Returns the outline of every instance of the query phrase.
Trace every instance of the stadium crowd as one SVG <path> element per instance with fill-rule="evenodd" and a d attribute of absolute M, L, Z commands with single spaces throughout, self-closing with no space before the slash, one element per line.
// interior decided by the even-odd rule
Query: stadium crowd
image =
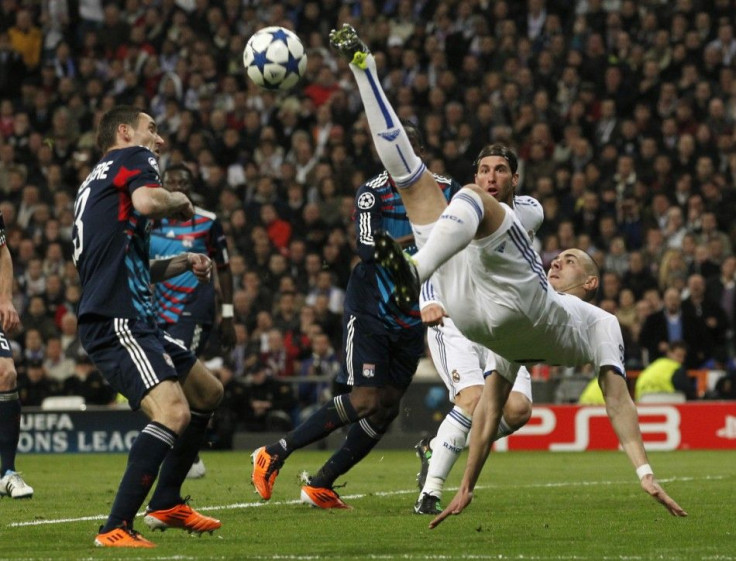
<path fill-rule="evenodd" d="M 165 141 L 160 168 L 183 162 L 195 173 L 197 204 L 218 214 L 228 237 L 235 290 L 233 299 L 237 344 L 223 357 L 216 336 L 204 356 L 224 359 L 215 368 L 225 385 L 227 411 L 249 411 L 244 417 L 220 416 L 218 421 L 264 429 L 264 408 L 307 409 L 329 396 L 329 380 L 340 366 L 343 294 L 355 257 L 354 198 L 357 188 L 380 169 L 347 66 L 327 49 L 328 31 L 348 20 L 354 23 L 375 54 L 384 87 L 400 117 L 417 122 L 424 133 L 431 171 L 471 182 L 474 158 L 487 142 L 504 142 L 520 154 L 520 192 L 539 199 L 546 216 L 536 238 L 545 266 L 562 250 L 578 246 L 591 254 L 603 270 L 597 304 L 618 317 L 625 335 L 627 368 L 640 369 L 668 352 L 668 343 L 684 340 L 687 345 L 686 367 L 733 370 L 736 311 L 736 69 L 735 6 L 731 0 L 526 0 L 380 0 L 345 1 L 85 0 L 3 1 L 0 5 L 0 202 L 17 284 L 14 294 L 24 329 L 12 336 L 23 404 L 36 406 L 48 395 L 83 393 L 90 404 L 114 401 L 78 344 L 75 312 L 80 293 L 71 240 L 74 193 L 100 155 L 93 132 L 102 113 L 119 103 L 137 105 L 153 116 Z M 306 73 L 295 90 L 279 94 L 259 89 L 245 77 L 241 60 L 246 38 L 265 24 L 291 27 L 305 43 L 309 57 Z M 282 385 L 266 390 L 262 385 L 299 375 L 323 380 L 323 385 L 294 385 L 285 399 Z"/>

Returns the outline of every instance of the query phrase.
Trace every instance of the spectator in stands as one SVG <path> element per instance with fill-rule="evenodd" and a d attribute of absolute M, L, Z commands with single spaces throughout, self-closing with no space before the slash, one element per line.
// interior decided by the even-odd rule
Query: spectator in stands
<path fill-rule="evenodd" d="M 318 333 L 312 338 L 311 347 L 311 354 L 301 365 L 299 376 L 313 378 L 311 381 L 299 384 L 297 388 L 297 399 L 301 408 L 300 420 L 306 419 L 313 411 L 331 398 L 332 383 L 340 368 L 340 359 L 331 345 L 328 337 L 323 333 Z"/>
<path fill-rule="evenodd" d="M 21 321 L 25 330 L 36 330 L 40 333 L 41 337 L 45 340 L 57 334 L 57 330 L 53 320 L 48 316 L 45 302 L 43 296 L 39 295 L 30 298 L 27 310 L 21 316 Z"/>
<path fill-rule="evenodd" d="M 72 375 L 65 379 L 61 388 L 61 394 L 69 396 L 79 396 L 83 397 L 87 405 L 107 405 L 114 403 L 117 393 L 111 387 L 96 368 L 86 352 L 81 351 L 76 359 Z"/>
<path fill-rule="evenodd" d="M 639 343 L 647 353 L 649 362 L 665 355 L 670 346 L 676 341 L 684 341 L 688 347 L 687 359 L 685 364 L 688 369 L 701 367 L 706 361 L 712 358 L 712 345 L 708 335 L 705 323 L 698 317 L 682 307 L 680 292 L 677 288 L 668 288 L 664 294 L 664 308 L 660 311 L 654 312 L 645 319 L 639 338 Z"/>
<path fill-rule="evenodd" d="M 43 365 L 43 360 L 39 358 L 27 360 L 26 365 L 25 372 L 18 375 L 18 392 L 22 406 L 41 406 L 45 398 L 59 395 L 60 389 L 59 384 L 55 381 L 48 378 Z"/>
<path fill-rule="evenodd" d="M 679 391 L 688 399 L 697 399 L 697 394 L 694 378 L 689 377 L 684 365 L 686 361 L 687 351 L 687 345 L 682 341 L 674 341 L 669 344 L 665 355 L 651 362 L 637 377 L 635 385 L 635 401 L 640 401 L 649 394 L 674 394 Z"/>
<path fill-rule="evenodd" d="M 75 361 L 69 358 L 64 355 L 60 338 L 56 336 L 48 339 L 46 343 L 45 352 L 45 359 L 43 364 L 49 378 L 61 383 L 74 373 Z"/>
<path fill-rule="evenodd" d="M 292 426 L 292 411 L 296 403 L 292 386 L 287 383 L 277 381 L 265 363 L 258 362 L 248 370 L 246 378 L 246 398 L 247 406 L 244 417 L 244 424 L 247 431 L 289 431 Z"/>

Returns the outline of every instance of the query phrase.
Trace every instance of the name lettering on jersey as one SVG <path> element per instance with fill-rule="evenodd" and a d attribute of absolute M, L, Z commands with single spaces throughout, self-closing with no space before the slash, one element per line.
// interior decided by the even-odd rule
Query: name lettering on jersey
<path fill-rule="evenodd" d="M 87 177 L 81 185 L 80 190 L 84 189 L 90 182 L 99 179 L 106 179 L 108 170 L 112 164 L 112 161 L 105 161 L 98 164 Z"/>
<path fill-rule="evenodd" d="M 357 205 L 360 209 L 365 210 L 369 209 L 374 206 L 375 202 L 375 196 L 371 193 L 365 192 L 360 195 L 357 202 Z"/>

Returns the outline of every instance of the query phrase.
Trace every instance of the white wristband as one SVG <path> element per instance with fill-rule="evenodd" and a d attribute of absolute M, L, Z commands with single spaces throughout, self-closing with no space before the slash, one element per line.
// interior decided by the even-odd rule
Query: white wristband
<path fill-rule="evenodd" d="M 636 469 L 636 473 L 640 480 L 641 480 L 647 475 L 653 475 L 653 471 L 650 465 L 648 464 L 643 464 Z"/>
<path fill-rule="evenodd" d="M 229 318 L 233 318 L 234 316 L 234 309 L 233 304 L 223 304 L 222 307 L 221 312 L 223 320 L 224 319 Z"/>

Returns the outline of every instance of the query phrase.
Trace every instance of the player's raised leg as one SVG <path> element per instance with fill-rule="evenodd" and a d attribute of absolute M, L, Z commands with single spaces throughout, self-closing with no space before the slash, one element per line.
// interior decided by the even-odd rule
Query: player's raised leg
<path fill-rule="evenodd" d="M 496 231 L 504 221 L 505 212 L 496 200 L 478 186 L 472 185 L 462 189 L 453 199 L 448 206 L 438 186 L 422 161 L 413 151 L 408 137 L 396 114 L 381 88 L 376 72 L 375 60 L 352 26 L 346 24 L 341 28 L 330 33 L 330 43 L 348 62 L 356 81 L 377 152 L 383 164 L 396 183 L 409 218 L 414 227 L 435 224 L 426 243 L 429 249 L 419 251 L 408 265 L 398 258 L 402 249 L 380 238 L 376 239 L 377 257 L 382 265 L 399 270 L 398 291 L 408 284 L 407 296 L 418 294 L 417 275 L 419 284 L 428 278 L 435 270 L 476 237 L 485 237 Z M 418 274 L 411 273 L 412 264 Z M 418 245 L 423 241 L 417 237 Z"/>

